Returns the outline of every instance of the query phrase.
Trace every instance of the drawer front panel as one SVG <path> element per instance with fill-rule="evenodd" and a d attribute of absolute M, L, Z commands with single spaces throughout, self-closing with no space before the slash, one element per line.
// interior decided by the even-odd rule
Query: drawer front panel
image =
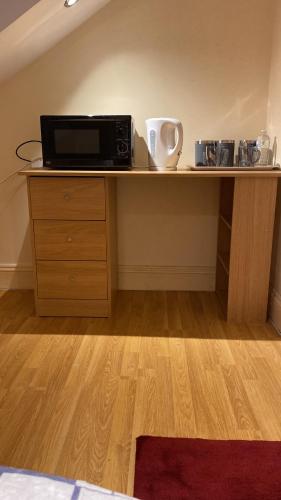
<path fill-rule="evenodd" d="M 37 284 L 38 298 L 61 299 L 107 299 L 107 268 L 105 262 L 68 261 L 55 262 L 57 261 L 37 261 Z"/>
<path fill-rule="evenodd" d="M 63 221 L 41 220 L 34 220 L 35 251 L 37 259 L 44 260 L 106 260 L 106 223 L 102 221 Z"/>
<path fill-rule="evenodd" d="M 60 299 L 37 299 L 37 311 L 39 316 L 84 317 L 108 317 L 110 313 L 110 304 L 108 300 L 82 300 Z"/>
<path fill-rule="evenodd" d="M 103 178 L 93 178 L 89 179 L 77 178 L 37 178 L 35 177 L 30 179 L 30 194 L 32 218 L 37 219 L 81 220 L 105 220 L 105 186 Z"/>

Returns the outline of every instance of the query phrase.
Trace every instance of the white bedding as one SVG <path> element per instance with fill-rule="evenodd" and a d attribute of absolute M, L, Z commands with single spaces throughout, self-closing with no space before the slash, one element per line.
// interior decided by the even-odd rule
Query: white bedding
<path fill-rule="evenodd" d="M 115 492 L 98 487 L 83 481 L 70 480 L 59 477 L 49 476 L 31 471 L 0 467 L 0 500 L 108 500 L 112 497 L 112 500 L 132 500 L 132 498 Z"/>

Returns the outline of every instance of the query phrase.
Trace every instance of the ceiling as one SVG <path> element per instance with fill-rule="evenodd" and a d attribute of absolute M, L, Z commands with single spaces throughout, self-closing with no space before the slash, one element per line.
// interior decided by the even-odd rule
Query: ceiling
<path fill-rule="evenodd" d="M 7 3 L 7 0 L 0 0 L 0 32 L 19 17 L 23 14 L 35 4 L 40 0 L 9 0 Z"/>
<path fill-rule="evenodd" d="M 64 8 L 64 0 L 0 0 L 0 39 L 0 83 L 9 78 L 25 66 L 29 64 L 34 60 L 39 57 L 93 15 L 111 0 L 81 0 L 71 8 Z"/>

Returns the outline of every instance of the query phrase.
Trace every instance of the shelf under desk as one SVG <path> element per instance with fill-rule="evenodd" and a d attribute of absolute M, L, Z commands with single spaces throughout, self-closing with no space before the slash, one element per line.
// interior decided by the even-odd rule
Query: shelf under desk
<path fill-rule="evenodd" d="M 195 171 L 190 169 L 173 171 L 154 171 L 138 168 L 129 171 L 81 170 L 64 170 L 36 168 L 28 165 L 19 173 L 27 177 L 28 185 L 33 247 L 36 307 L 38 315 L 110 316 L 113 292 L 117 287 L 116 218 L 115 201 L 116 193 L 115 178 L 179 178 L 183 179 L 206 178 L 220 179 L 221 188 L 216 281 L 216 293 L 221 297 L 227 320 L 235 322 L 266 322 L 267 316 L 269 282 L 277 186 L 281 170 L 251 171 L 228 170 L 224 171 Z M 40 259 L 38 239 L 38 220 L 48 221 L 49 231 L 44 240 L 44 263 Z M 92 247 L 96 251 L 91 254 L 105 257 L 90 261 L 84 257 Z M 59 263 L 53 261 L 54 246 L 62 251 Z M 79 250 L 76 259 L 70 259 L 72 245 Z M 77 238 L 81 238 L 80 250 Z M 63 252 L 64 244 L 67 251 Z"/>

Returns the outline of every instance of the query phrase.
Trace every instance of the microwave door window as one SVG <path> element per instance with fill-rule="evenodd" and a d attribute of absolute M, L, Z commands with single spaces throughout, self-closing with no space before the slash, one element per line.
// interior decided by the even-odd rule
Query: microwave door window
<path fill-rule="evenodd" d="M 100 133 L 99 129 L 91 128 L 92 129 L 58 128 L 54 130 L 54 138 L 55 154 L 65 157 L 92 157 L 100 155 L 100 151 L 101 147 L 100 142 Z"/>

